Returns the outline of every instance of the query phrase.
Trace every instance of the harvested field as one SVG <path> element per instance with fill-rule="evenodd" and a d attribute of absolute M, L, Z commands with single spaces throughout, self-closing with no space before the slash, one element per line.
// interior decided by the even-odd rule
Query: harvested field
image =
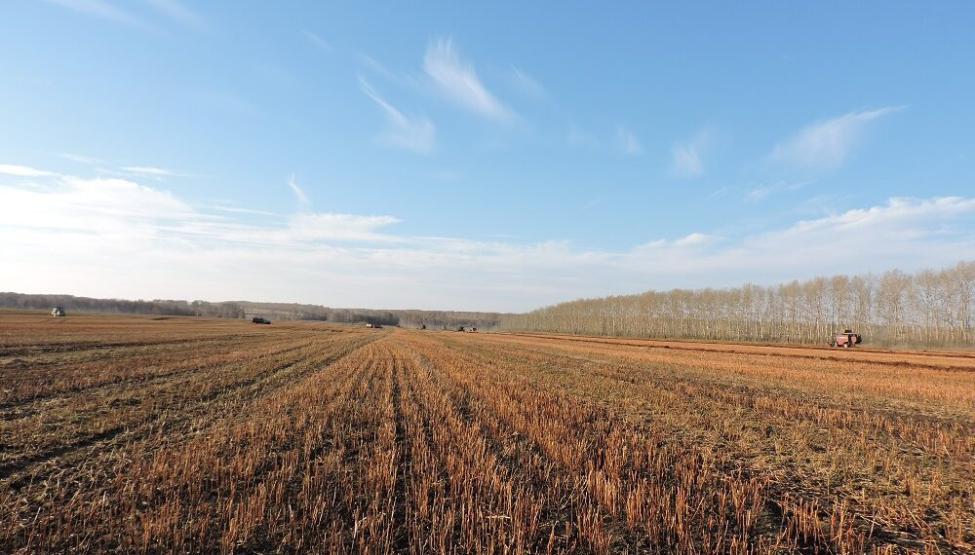
<path fill-rule="evenodd" d="M 0 551 L 18 553 L 61 551 L 175 552 L 552 553 L 596 552 L 766 553 L 971 552 L 975 549 L 975 354 L 881 352 L 513 334 L 470 334 L 277 322 L 270 326 L 223 320 L 75 315 L 60 319 L 34 313 L 0 312 Z"/>

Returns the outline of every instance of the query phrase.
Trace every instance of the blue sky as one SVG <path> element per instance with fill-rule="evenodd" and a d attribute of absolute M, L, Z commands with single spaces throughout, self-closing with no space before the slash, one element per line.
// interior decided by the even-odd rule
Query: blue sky
<path fill-rule="evenodd" d="M 816 275 L 940 266 L 975 257 L 975 95 L 975 8 L 969 3 L 703 3 L 682 6 L 492 3 L 476 6 L 453 3 L 308 3 L 58 0 L 9 2 L 0 19 L 0 240 L 12 261 L 0 269 L 0 290 L 111 296 L 296 301 L 345 306 L 521 310 L 572 298 L 665 288 L 767 283 Z"/>

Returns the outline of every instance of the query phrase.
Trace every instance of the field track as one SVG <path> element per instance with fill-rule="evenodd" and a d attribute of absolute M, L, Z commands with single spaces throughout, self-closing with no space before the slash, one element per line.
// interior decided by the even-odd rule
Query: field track
<path fill-rule="evenodd" d="M 262 326 L 239 321 L 166 317 L 70 315 L 62 320 L 35 313 L 0 311 L 0 553 L 109 551 L 128 552 L 495 553 L 752 553 L 975 552 L 975 355 L 959 352 L 931 353 L 828 349 L 525 334 L 467 333 L 364 328 L 299 322 Z"/>

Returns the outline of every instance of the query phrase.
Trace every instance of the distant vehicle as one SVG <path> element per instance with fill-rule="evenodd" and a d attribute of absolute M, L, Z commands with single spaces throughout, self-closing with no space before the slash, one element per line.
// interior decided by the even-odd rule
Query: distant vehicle
<path fill-rule="evenodd" d="M 65 309 L 61 306 L 56 306 L 52 309 L 51 313 L 51 317 L 65 317 L 66 313 Z"/>
<path fill-rule="evenodd" d="M 462 332 L 466 331 L 464 326 L 459 326 L 457 330 L 458 332 Z"/>
<path fill-rule="evenodd" d="M 475 327 L 471 327 L 470 332 L 475 333 L 473 332 L 477 332 L 477 328 Z"/>
<path fill-rule="evenodd" d="M 271 324 L 271 321 L 265 318 L 261 317 L 253 317 L 252 319 L 252 323 L 259 324 Z"/>
<path fill-rule="evenodd" d="M 365 326 L 367 328 L 378 329 L 382 329 L 382 325 L 378 324 L 370 323 L 366 323 Z"/>
<path fill-rule="evenodd" d="M 840 333 L 835 333 L 831 345 L 834 347 L 850 348 L 862 342 L 862 338 L 860 334 L 856 334 L 851 329 L 847 329 Z"/>

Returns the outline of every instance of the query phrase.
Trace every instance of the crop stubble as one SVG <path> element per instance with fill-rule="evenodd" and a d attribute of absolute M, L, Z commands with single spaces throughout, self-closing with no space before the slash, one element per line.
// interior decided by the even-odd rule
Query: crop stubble
<path fill-rule="evenodd" d="M 968 552 L 975 540 L 975 357 L 959 353 L 898 353 L 554 336 L 375 330 L 307 323 L 255 326 L 235 321 L 79 315 L 57 320 L 30 313 L 0 312 L 0 547 L 11 552 L 82 550 L 153 551 L 434 553 L 501 552 Z"/>

